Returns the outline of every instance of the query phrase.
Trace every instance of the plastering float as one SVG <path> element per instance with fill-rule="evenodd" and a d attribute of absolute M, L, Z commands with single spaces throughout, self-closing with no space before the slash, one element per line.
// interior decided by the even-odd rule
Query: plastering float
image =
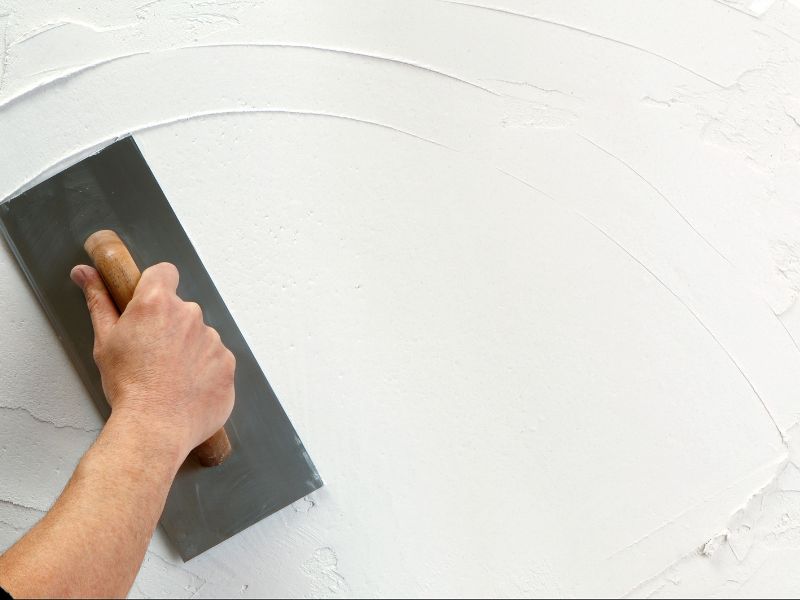
<path fill-rule="evenodd" d="M 186 561 L 321 487 L 322 480 L 281 405 L 133 139 L 128 136 L 0 205 L 0 228 L 99 410 L 106 418 L 110 413 L 92 355 L 93 331 L 83 296 L 69 279 L 70 268 L 92 258 L 121 310 L 128 304 L 142 268 L 164 261 L 176 264 L 180 273 L 179 296 L 201 305 L 206 323 L 216 329 L 237 360 L 235 408 L 225 428 L 196 450 L 180 469 L 169 494 L 160 523 Z"/>

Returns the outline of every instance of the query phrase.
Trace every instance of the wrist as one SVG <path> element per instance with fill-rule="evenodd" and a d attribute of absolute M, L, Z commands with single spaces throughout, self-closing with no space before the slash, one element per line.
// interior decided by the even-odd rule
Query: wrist
<path fill-rule="evenodd" d="M 145 467 L 174 477 L 189 452 L 186 448 L 187 444 L 182 441 L 173 428 L 160 424 L 156 419 L 148 419 L 139 414 L 121 409 L 115 409 L 109 418 L 101 434 L 106 442 L 127 455 L 131 464 L 139 464 Z"/>

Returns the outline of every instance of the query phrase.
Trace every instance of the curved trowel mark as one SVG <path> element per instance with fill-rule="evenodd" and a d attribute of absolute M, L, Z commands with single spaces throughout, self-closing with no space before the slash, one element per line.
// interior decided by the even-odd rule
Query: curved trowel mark
<path fill-rule="evenodd" d="M 446 78 L 495 96 L 500 95 L 489 88 L 464 78 L 420 64 L 396 58 L 372 54 L 351 50 L 328 47 L 299 44 L 271 43 L 219 43 L 217 44 L 200 44 L 175 47 L 161 50 L 133 52 L 105 58 L 101 60 L 71 68 L 54 77 L 38 83 L 0 101 L 0 109 L 7 108 L 22 99 L 39 92 L 55 84 L 72 78 L 102 66 L 149 54 L 152 55 L 200 49 L 225 48 L 280 49 L 295 49 L 331 53 L 387 62 L 408 67 Z"/>
<path fill-rule="evenodd" d="M 69 166 L 81 160 L 98 152 L 115 141 L 125 136 L 196 119 L 237 114 L 276 114 L 331 118 L 378 127 L 397 133 L 456 152 L 456 150 L 444 144 L 409 131 L 391 125 L 347 115 L 321 112 L 281 109 L 259 108 L 243 108 L 241 109 L 225 109 L 205 111 L 176 117 L 150 123 L 120 132 L 101 141 L 84 147 L 79 150 L 64 157 L 53 163 L 4 198 L 0 199 L 0 203 L 7 201 Z"/>
<path fill-rule="evenodd" d="M 719 88 L 726 86 L 670 58 L 647 49 L 625 41 L 610 37 L 572 25 L 528 14 L 497 7 L 469 3 L 456 0 L 437 0 L 442 3 L 488 11 L 509 16 L 521 18 L 578 33 L 597 39 L 634 50 L 668 63 L 682 70 Z"/>

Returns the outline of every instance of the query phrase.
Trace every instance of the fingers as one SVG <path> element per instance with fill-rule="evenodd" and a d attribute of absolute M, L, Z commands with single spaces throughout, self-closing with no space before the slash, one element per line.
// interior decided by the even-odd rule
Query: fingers
<path fill-rule="evenodd" d="M 119 313 L 106 287 L 99 274 L 94 268 L 84 265 L 75 266 L 70 274 L 72 281 L 82 289 L 92 321 L 96 339 L 102 341 L 119 318 Z"/>
<path fill-rule="evenodd" d="M 159 263 L 149 268 L 144 271 L 134 293 L 134 297 L 155 290 L 165 291 L 174 294 L 176 293 L 179 281 L 179 276 L 177 268 L 172 263 Z"/>

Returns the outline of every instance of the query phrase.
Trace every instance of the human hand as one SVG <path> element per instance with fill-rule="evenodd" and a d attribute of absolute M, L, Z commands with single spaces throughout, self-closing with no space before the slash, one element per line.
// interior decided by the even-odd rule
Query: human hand
<path fill-rule="evenodd" d="M 71 279 L 83 290 L 95 332 L 94 357 L 100 371 L 104 391 L 111 407 L 113 416 L 155 436 L 157 442 L 176 450 L 182 460 L 195 447 L 210 437 L 225 423 L 233 408 L 235 359 L 222 343 L 216 330 L 203 324 L 202 309 L 195 303 L 181 301 L 176 292 L 179 278 L 177 268 L 163 262 L 144 271 L 131 301 L 121 317 L 98 272 L 87 265 L 78 265 L 71 272 Z"/>

